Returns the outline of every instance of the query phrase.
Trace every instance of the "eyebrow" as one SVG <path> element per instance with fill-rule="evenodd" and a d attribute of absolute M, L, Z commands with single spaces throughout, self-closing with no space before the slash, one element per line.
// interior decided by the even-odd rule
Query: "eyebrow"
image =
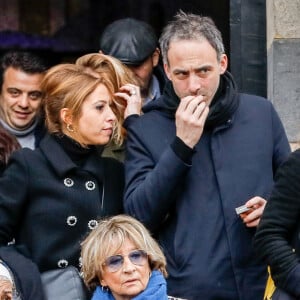
<path fill-rule="evenodd" d="M 192 70 L 196 71 L 200 71 L 204 69 L 208 69 L 212 67 L 210 64 L 206 64 L 204 65 L 203 65 L 199 67 L 192 68 Z M 185 73 L 190 72 L 190 69 L 180 68 L 175 68 L 173 71 L 173 73 L 180 72 Z"/>

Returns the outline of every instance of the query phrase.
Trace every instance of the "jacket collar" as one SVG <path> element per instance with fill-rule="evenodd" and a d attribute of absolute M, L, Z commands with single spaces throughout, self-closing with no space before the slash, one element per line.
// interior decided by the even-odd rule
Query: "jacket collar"
<path fill-rule="evenodd" d="M 47 133 L 43 139 L 40 144 L 40 149 L 59 177 L 63 178 L 69 173 L 78 169 L 90 172 L 102 182 L 104 177 L 102 164 L 99 164 L 100 156 L 97 152 L 94 152 L 89 155 L 86 161 L 82 167 L 80 167 L 73 162 L 63 149 L 59 143 L 54 137 Z"/>
<path fill-rule="evenodd" d="M 234 113 L 237 109 L 239 105 L 239 99 L 236 85 L 234 80 L 231 74 L 227 70 L 220 78 L 220 84 L 218 89 L 211 103 L 210 107 L 210 111 L 207 119 L 205 125 L 205 130 L 211 130 L 224 124 L 232 117 Z M 171 118 L 175 118 L 175 114 L 179 104 L 180 100 L 173 89 L 172 82 L 168 81 L 166 85 L 162 96 L 157 100 L 149 103 L 143 107 L 143 112 L 148 112 L 153 110 L 157 110 L 164 114 L 167 117 Z"/>

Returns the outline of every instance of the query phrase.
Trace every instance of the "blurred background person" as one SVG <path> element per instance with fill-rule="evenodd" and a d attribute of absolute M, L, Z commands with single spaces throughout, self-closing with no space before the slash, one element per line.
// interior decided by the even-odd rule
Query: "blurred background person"
<path fill-rule="evenodd" d="M 140 90 L 142 101 L 142 106 L 144 106 L 159 98 L 165 85 L 166 77 L 160 63 L 160 51 L 158 45 L 158 40 L 154 30 L 149 23 L 132 18 L 125 18 L 114 21 L 106 27 L 102 33 L 100 40 L 100 52 L 110 55 L 118 59 L 132 71 L 136 77 Z M 110 143 L 105 148 L 103 154 L 105 156 L 116 158 L 123 162 L 125 158 L 125 150 L 124 143 L 120 146 Z"/>
<path fill-rule="evenodd" d="M 141 299 L 161 300 L 168 299 L 165 277 L 167 276 L 166 269 L 166 260 L 158 244 L 151 236 L 147 229 L 138 221 L 130 216 L 122 215 L 118 215 L 101 221 L 95 230 L 94 229 L 82 243 L 82 270 L 85 283 L 90 289 L 94 290 L 92 300 L 120 300 Z"/>
<path fill-rule="evenodd" d="M 140 88 L 142 100 L 144 105 L 153 100 L 158 99 L 162 91 L 166 81 L 166 77 L 162 68 L 159 63 L 160 59 L 160 51 L 158 47 L 158 40 L 153 28 L 148 23 L 132 18 L 125 18 L 114 21 L 105 28 L 100 39 L 100 51 L 104 53 L 112 56 L 118 59 L 133 71 L 138 80 Z"/>
<path fill-rule="evenodd" d="M 300 298 L 300 264 L 299 260 L 300 254 L 300 237 L 299 233 L 300 225 L 300 148 L 292 153 L 288 159 L 281 167 L 276 174 L 275 181 L 275 185 L 270 198 L 266 206 L 255 236 L 255 245 L 258 255 L 263 258 L 270 267 L 271 275 L 276 286 L 291 295 L 298 299 Z"/>
<path fill-rule="evenodd" d="M 28 290 L 28 284 L 21 284 L 32 276 L 32 281 L 38 285 L 40 281 L 39 273 L 34 277 L 33 262 L 40 272 L 58 269 L 62 270 L 69 266 L 80 267 L 80 242 L 86 232 L 96 227 L 98 220 L 105 216 L 114 215 L 123 212 L 122 200 L 124 181 L 123 164 L 113 159 L 100 157 L 95 146 L 103 146 L 114 138 L 118 144 L 122 142 L 122 122 L 125 109 L 125 102 L 135 101 L 136 94 L 130 96 L 125 92 L 120 92 L 118 84 L 110 80 L 116 77 L 106 72 L 121 72 L 112 66 L 109 71 L 103 72 L 100 77 L 94 75 L 81 66 L 73 64 L 60 64 L 50 69 L 45 76 L 41 86 L 44 93 L 43 104 L 48 132 L 41 142 L 39 147 L 34 150 L 24 148 L 11 155 L 11 161 L 0 180 L 0 258 L 10 271 L 18 270 L 17 274 L 13 274 L 21 286 L 17 287 L 21 294 L 27 293 L 31 295 L 24 299 L 42 299 L 30 293 L 41 291 L 41 287 Z M 30 260 L 21 271 L 15 258 L 21 256 Z M 8 247 L 5 246 L 14 237 L 16 243 Z M 113 63 L 107 59 L 106 64 Z M 118 97 L 114 96 L 118 91 Z"/>
<path fill-rule="evenodd" d="M 44 121 L 40 113 L 41 102 L 42 96 L 41 83 L 48 66 L 43 58 L 31 52 L 25 51 L 9 51 L 1 57 L 0 62 L 0 122 L 11 134 L 15 135 L 22 147 L 27 147 L 33 149 L 38 145 L 45 132 Z"/>

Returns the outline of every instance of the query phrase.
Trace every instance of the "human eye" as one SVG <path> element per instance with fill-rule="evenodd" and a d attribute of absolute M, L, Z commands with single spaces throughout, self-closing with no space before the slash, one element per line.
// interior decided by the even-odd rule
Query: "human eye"
<path fill-rule="evenodd" d="M 122 260 L 122 257 L 118 255 L 114 256 L 113 256 L 109 258 L 109 265 L 116 266 L 114 265 L 118 265 Z"/>
<path fill-rule="evenodd" d="M 109 257 L 105 262 L 105 264 L 111 272 L 115 272 L 116 271 L 120 268 L 123 263 L 123 257 L 120 255 L 116 255 Z"/>
<path fill-rule="evenodd" d="M 8 93 L 13 97 L 18 97 L 21 93 L 21 91 L 17 89 L 13 88 L 9 89 L 8 88 Z"/>
<path fill-rule="evenodd" d="M 199 75 L 199 76 L 204 77 L 208 75 L 210 71 L 210 68 L 206 67 L 202 67 L 204 68 L 201 68 L 195 72 Z"/>
<path fill-rule="evenodd" d="M 98 104 L 97 106 L 96 104 L 96 109 L 99 111 L 103 111 L 104 107 L 104 105 L 102 104 Z"/>
<path fill-rule="evenodd" d="M 182 80 L 188 77 L 188 72 L 182 71 L 175 71 L 174 74 L 177 79 Z"/>
<path fill-rule="evenodd" d="M 32 92 L 31 93 L 30 91 L 29 96 L 31 100 L 36 100 L 41 99 L 42 95 L 42 92 L 36 91 Z"/>
<path fill-rule="evenodd" d="M 130 260 L 134 263 L 140 264 L 141 263 L 142 263 L 147 256 L 146 252 L 145 252 L 142 250 L 134 250 L 136 251 L 132 251 L 129 255 Z"/>

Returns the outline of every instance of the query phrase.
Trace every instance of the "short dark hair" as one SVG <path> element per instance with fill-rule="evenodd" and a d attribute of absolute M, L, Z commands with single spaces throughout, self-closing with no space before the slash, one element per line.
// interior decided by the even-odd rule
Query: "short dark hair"
<path fill-rule="evenodd" d="M 41 73 L 45 72 L 49 66 L 46 62 L 43 57 L 35 53 L 27 51 L 8 51 L 1 57 L 0 62 L 0 89 L 2 89 L 3 81 L 3 75 L 7 68 L 11 67 L 22 71 L 26 73 L 32 74 Z"/>

